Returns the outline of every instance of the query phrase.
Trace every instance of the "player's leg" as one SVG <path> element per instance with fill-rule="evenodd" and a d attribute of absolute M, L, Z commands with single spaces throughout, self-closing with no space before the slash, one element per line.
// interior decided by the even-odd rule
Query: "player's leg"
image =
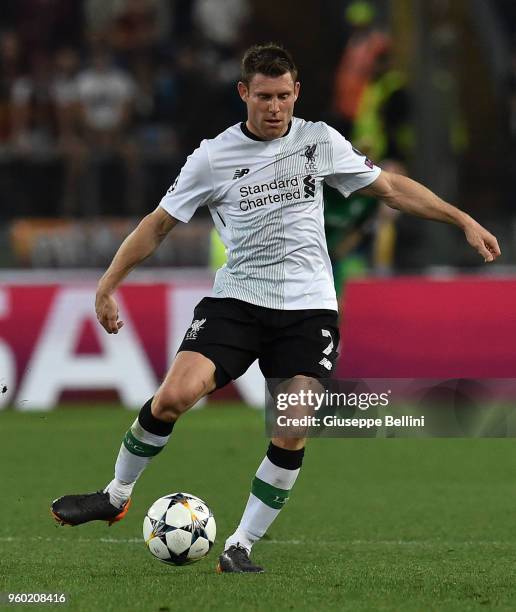
<path fill-rule="evenodd" d="M 285 435 L 273 437 L 253 479 L 249 497 L 240 522 L 235 532 L 226 540 L 224 553 L 219 558 L 218 572 L 262 572 L 263 568 L 252 563 L 249 557 L 253 544 L 263 537 L 288 500 L 301 469 L 304 455 L 306 427 L 297 431 L 291 430 Z M 300 375 L 282 384 L 282 391 L 289 395 L 314 388 L 315 379 Z"/>
<path fill-rule="evenodd" d="M 105 489 L 94 493 L 79 495 L 67 495 L 54 501 L 52 505 L 52 512 L 57 520 L 63 524 L 77 525 L 94 520 L 105 520 L 112 523 L 122 519 L 125 515 L 129 506 L 131 493 L 136 481 L 153 457 L 160 453 L 167 443 L 177 419 L 200 399 L 215 389 L 215 363 L 202 354 L 191 351 L 183 351 L 178 353 L 162 384 L 153 398 L 146 402 L 136 419 L 125 435 L 115 465 L 115 476 Z"/>
<path fill-rule="evenodd" d="M 284 440 L 277 438 L 271 441 L 265 457 L 261 463 L 252 482 L 252 488 L 240 522 L 235 532 L 226 540 L 224 551 L 220 557 L 217 569 L 217 573 L 260 573 L 264 571 L 262 567 L 253 563 L 250 558 L 251 549 L 254 543 L 263 537 L 286 503 L 300 471 L 304 454 L 304 438 Z"/>
<path fill-rule="evenodd" d="M 168 441 L 177 418 L 204 396 L 242 374 L 256 358 L 259 336 L 256 332 L 253 315 L 245 304 L 236 300 L 205 298 L 195 308 L 192 323 L 185 336 L 167 376 L 154 397 L 143 406 L 138 417 L 124 437 L 115 466 L 115 477 L 104 489 L 92 494 L 63 496 L 52 504 L 52 511 L 56 519 L 62 523 L 75 525 L 94 520 L 106 520 L 112 523 L 124 517 L 129 504 L 129 497 L 137 479 L 153 457 L 161 451 Z"/>
<path fill-rule="evenodd" d="M 109 493 L 112 504 L 121 507 L 129 498 L 137 479 L 154 456 L 161 452 L 167 443 L 177 419 L 200 399 L 215 389 L 215 366 L 212 361 L 200 353 L 189 351 L 183 351 L 178 353 L 162 384 L 154 396 L 142 408 L 138 417 L 126 433 L 121 446 L 115 466 L 115 477 L 104 490 Z"/>
<path fill-rule="evenodd" d="M 273 438 L 253 480 L 251 492 L 240 523 L 235 532 L 227 539 L 224 552 L 219 559 L 219 571 L 227 572 L 246 571 L 264 571 L 250 562 L 249 555 L 253 544 L 264 535 L 287 501 L 298 476 L 303 462 L 306 429 L 296 430 L 291 429 Z M 337 350 L 339 339 L 336 311 L 295 311 L 282 313 L 284 325 L 278 327 L 277 333 L 260 357 L 260 366 L 266 379 L 287 379 L 282 390 L 288 393 L 312 390 L 323 390 L 318 379 L 329 378 L 338 356 Z"/>

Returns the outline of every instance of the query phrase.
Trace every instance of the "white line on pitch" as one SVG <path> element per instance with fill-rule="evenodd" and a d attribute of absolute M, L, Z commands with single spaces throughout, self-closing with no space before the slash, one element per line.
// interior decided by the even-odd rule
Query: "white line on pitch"
<path fill-rule="evenodd" d="M 376 540 L 324 541 L 312 540 L 308 541 L 298 540 L 268 540 L 266 539 L 261 542 L 267 544 L 279 545 L 332 546 L 401 546 L 430 547 L 493 546 L 505 546 L 511 547 L 516 546 L 516 542 L 500 541 L 438 541 L 410 540 Z M 68 538 L 58 537 L 44 537 L 40 536 L 20 537 L 6 536 L 8 537 L 0 537 L 0 542 L 19 542 L 23 541 L 42 542 L 68 542 L 121 544 L 139 544 L 143 543 L 143 538 L 130 538 L 126 539 L 105 537 L 95 538 L 75 538 L 72 536 Z"/>

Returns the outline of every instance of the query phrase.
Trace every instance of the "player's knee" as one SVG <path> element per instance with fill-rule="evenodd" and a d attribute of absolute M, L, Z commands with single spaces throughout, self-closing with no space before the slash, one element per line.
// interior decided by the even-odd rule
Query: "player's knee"
<path fill-rule="evenodd" d="M 287 382 L 289 389 L 293 391 L 298 390 L 304 390 L 317 389 L 321 388 L 320 382 L 315 378 L 308 375 L 300 374 L 293 377 Z"/>
<path fill-rule="evenodd" d="M 158 418 L 168 421 L 175 421 L 185 412 L 197 402 L 203 395 L 202 388 L 202 384 L 194 384 L 190 383 L 180 384 L 174 385 L 168 385 L 160 388 L 156 394 L 153 402 L 152 409 L 153 414 Z"/>

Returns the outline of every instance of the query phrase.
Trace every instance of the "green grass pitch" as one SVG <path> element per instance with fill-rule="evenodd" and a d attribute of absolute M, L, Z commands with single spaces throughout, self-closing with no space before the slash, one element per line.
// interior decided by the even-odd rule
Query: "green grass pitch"
<path fill-rule="evenodd" d="M 46 414 L 22 414 L 9 411 L 0 414 L 1 452 L 0 592 L 65 592 L 69 599 L 67 607 L 46 605 L 46 609 L 136 611 L 199 610 L 462 610 L 515 609 L 516 513 L 516 459 L 512 439 L 319 439 L 310 441 L 303 469 L 289 502 L 265 540 L 255 546 L 252 557 L 268 570 L 264 575 L 215 575 L 214 568 L 225 538 L 236 526 L 248 494 L 250 481 L 266 449 L 261 413 L 229 404 L 191 412 L 177 425 L 168 448 L 155 459 L 136 487 L 133 506 L 124 521 L 110 528 L 102 522 L 74 528 L 56 526 L 49 515 L 50 500 L 65 493 L 95 490 L 110 480 L 113 462 L 121 440 L 135 414 L 109 407 L 60 409 Z M 180 489 L 205 498 L 215 514 L 218 528 L 217 543 L 208 557 L 191 566 L 176 568 L 155 561 L 141 541 L 142 520 L 148 507 L 158 497 Z"/>

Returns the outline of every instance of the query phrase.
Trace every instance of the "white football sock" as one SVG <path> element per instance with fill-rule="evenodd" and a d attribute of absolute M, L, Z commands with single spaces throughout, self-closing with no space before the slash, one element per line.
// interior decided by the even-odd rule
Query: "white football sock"
<path fill-rule="evenodd" d="M 161 451 L 168 441 L 170 436 L 161 436 L 145 431 L 137 418 L 126 434 L 119 451 L 115 466 L 115 477 L 106 487 L 104 491 L 109 493 L 111 503 L 120 508 L 129 498 L 137 479 L 153 457 Z"/>
<path fill-rule="evenodd" d="M 234 545 L 239 544 L 250 551 L 254 543 L 262 537 L 275 519 L 288 499 L 289 493 L 295 482 L 300 471 L 300 468 L 292 470 L 279 467 L 272 463 L 266 455 L 259 468 L 253 481 L 252 490 L 238 528 L 226 541 L 225 550 Z"/>
<path fill-rule="evenodd" d="M 131 495 L 135 482 L 129 483 L 125 483 L 115 478 L 107 485 L 103 492 L 109 492 L 110 502 L 113 506 L 120 508 L 124 505 Z"/>

